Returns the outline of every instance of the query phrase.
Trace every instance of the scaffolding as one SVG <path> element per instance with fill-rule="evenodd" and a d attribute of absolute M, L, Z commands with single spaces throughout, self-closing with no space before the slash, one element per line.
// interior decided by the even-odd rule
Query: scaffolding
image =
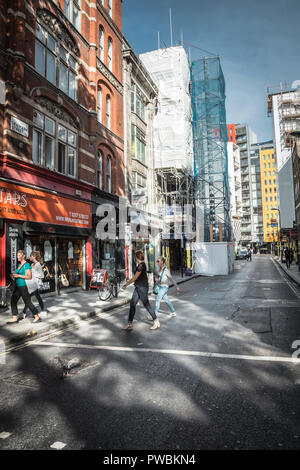
<path fill-rule="evenodd" d="M 194 183 L 195 199 L 203 214 L 204 222 L 202 241 L 206 242 L 213 241 L 231 241 L 230 206 L 227 147 L 228 136 L 226 122 L 225 99 L 225 83 L 219 57 L 205 58 L 191 62 L 191 87 L 193 119 L 194 167 Z"/>

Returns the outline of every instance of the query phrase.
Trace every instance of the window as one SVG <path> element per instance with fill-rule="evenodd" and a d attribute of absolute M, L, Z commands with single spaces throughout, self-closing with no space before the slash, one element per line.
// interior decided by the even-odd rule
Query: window
<path fill-rule="evenodd" d="M 64 13 L 65 15 L 68 19 L 75 27 L 79 32 L 80 30 L 80 0 L 64 0 Z"/>
<path fill-rule="evenodd" d="M 111 127 L 111 102 L 110 97 L 108 94 L 106 97 L 106 126 L 109 130 Z"/>
<path fill-rule="evenodd" d="M 111 192 L 111 158 L 112 157 L 108 156 L 107 157 L 106 163 L 107 161 L 106 168 L 106 190 L 107 192 Z"/>
<path fill-rule="evenodd" d="M 57 43 L 53 37 L 43 27 L 36 23 L 35 59 L 35 67 L 37 71 L 54 85 L 57 86 L 72 99 L 76 101 L 77 91 L 77 84 L 76 75 L 77 63 L 74 57 L 62 46 L 58 47 Z"/>
<path fill-rule="evenodd" d="M 265 171 L 264 174 L 265 178 L 267 175 L 267 173 Z"/>
<path fill-rule="evenodd" d="M 111 18 L 112 16 L 112 0 L 108 0 L 108 13 Z"/>
<path fill-rule="evenodd" d="M 132 178 L 133 186 L 135 189 L 140 188 L 145 188 L 146 186 L 146 179 L 144 176 L 137 172 L 133 171 L 132 174 Z"/>
<path fill-rule="evenodd" d="M 269 179 L 269 183 L 271 186 L 272 182 L 271 179 Z"/>
<path fill-rule="evenodd" d="M 33 121 L 32 154 L 32 159 L 34 163 L 55 171 L 74 177 L 76 176 L 76 158 L 77 136 L 74 132 L 62 126 L 57 124 L 54 120 L 43 114 L 35 110 L 34 111 Z"/>
<path fill-rule="evenodd" d="M 112 70 L 112 40 L 109 36 L 108 41 L 108 67 L 111 72 Z"/>
<path fill-rule="evenodd" d="M 137 114 L 138 114 L 141 119 L 145 120 L 145 106 L 142 94 L 141 92 L 135 84 L 136 83 L 132 83 L 131 86 L 131 110 Z"/>
<path fill-rule="evenodd" d="M 102 90 L 100 86 L 98 86 L 97 93 L 97 119 L 101 124 L 102 122 Z"/>
<path fill-rule="evenodd" d="M 55 131 L 55 121 L 42 114 L 37 111 L 34 111 L 33 121 L 34 125 L 33 133 L 32 150 L 32 158 L 34 163 L 40 165 L 44 166 L 52 170 L 54 169 L 54 153 Z"/>
<path fill-rule="evenodd" d="M 266 163 L 264 163 L 264 168 L 266 168 Z"/>
<path fill-rule="evenodd" d="M 99 45 L 98 43 L 99 51 L 99 57 L 102 62 L 104 62 L 104 31 L 102 26 L 99 26 Z"/>
<path fill-rule="evenodd" d="M 36 26 L 35 54 L 35 67 L 38 72 L 48 80 L 55 85 L 56 83 L 56 42 L 52 36 L 43 28 L 37 23 Z"/>
<path fill-rule="evenodd" d="M 145 142 L 145 136 L 136 126 L 132 125 L 131 130 L 131 136 L 132 140 L 131 145 L 131 151 L 132 157 L 138 159 L 141 163 L 146 164 L 146 160 L 145 151 L 146 147 Z"/>
<path fill-rule="evenodd" d="M 58 172 L 74 177 L 76 174 L 76 142 L 77 138 L 76 134 L 62 126 L 58 124 L 58 164 L 57 166 Z"/>
<path fill-rule="evenodd" d="M 77 91 L 76 72 L 76 62 L 72 56 L 67 52 L 65 48 L 61 46 L 60 49 L 59 75 L 59 87 L 62 91 L 68 95 L 74 100 L 76 100 Z"/>
<path fill-rule="evenodd" d="M 265 179 L 264 184 L 267 185 L 267 180 L 266 181 Z"/>
<path fill-rule="evenodd" d="M 98 159 L 97 176 L 97 184 L 99 189 L 102 189 L 102 181 L 103 171 L 102 164 L 103 166 L 102 159 L 102 152 L 100 151 L 98 151 Z"/>
<path fill-rule="evenodd" d="M 265 202 L 268 202 L 268 197 L 265 197 Z"/>

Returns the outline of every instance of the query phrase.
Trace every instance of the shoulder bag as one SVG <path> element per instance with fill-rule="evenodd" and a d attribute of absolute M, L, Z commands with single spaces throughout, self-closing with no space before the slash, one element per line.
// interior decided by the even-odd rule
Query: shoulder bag
<path fill-rule="evenodd" d="M 153 289 L 153 293 L 156 295 L 157 295 L 159 291 L 159 287 L 160 287 L 159 285 L 162 279 L 165 269 L 164 267 L 163 269 L 159 279 L 158 283 L 155 284 Z"/>

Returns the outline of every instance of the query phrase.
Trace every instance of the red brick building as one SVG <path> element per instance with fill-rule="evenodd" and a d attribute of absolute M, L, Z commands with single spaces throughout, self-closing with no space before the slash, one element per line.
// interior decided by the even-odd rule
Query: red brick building
<path fill-rule="evenodd" d="M 45 290 L 56 290 L 65 275 L 64 285 L 86 286 L 86 274 L 90 274 L 94 263 L 99 264 L 100 251 L 104 249 L 97 244 L 98 254 L 94 252 L 95 244 L 95 212 L 97 204 L 107 201 L 117 206 L 118 197 L 124 195 L 123 128 L 122 47 L 122 0 L 116 0 L 9 0 L 0 2 L 0 289 L 8 282 L 9 274 L 16 265 L 16 250 L 21 248 L 28 252 L 36 248 L 41 252 L 49 272 L 48 280 L 45 284 Z"/>

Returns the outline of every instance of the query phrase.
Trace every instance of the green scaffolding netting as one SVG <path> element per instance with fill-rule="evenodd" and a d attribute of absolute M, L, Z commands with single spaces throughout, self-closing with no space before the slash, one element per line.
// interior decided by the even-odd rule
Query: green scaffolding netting
<path fill-rule="evenodd" d="M 222 241 L 231 241 L 230 207 L 228 173 L 227 143 L 228 139 L 227 134 L 225 103 L 225 83 L 219 57 L 199 59 L 191 63 L 191 86 L 193 118 L 194 171 L 196 201 L 202 208 L 204 216 L 204 241 L 210 241 L 212 232 L 214 241 L 220 241 L 220 224 L 222 224 Z"/>

